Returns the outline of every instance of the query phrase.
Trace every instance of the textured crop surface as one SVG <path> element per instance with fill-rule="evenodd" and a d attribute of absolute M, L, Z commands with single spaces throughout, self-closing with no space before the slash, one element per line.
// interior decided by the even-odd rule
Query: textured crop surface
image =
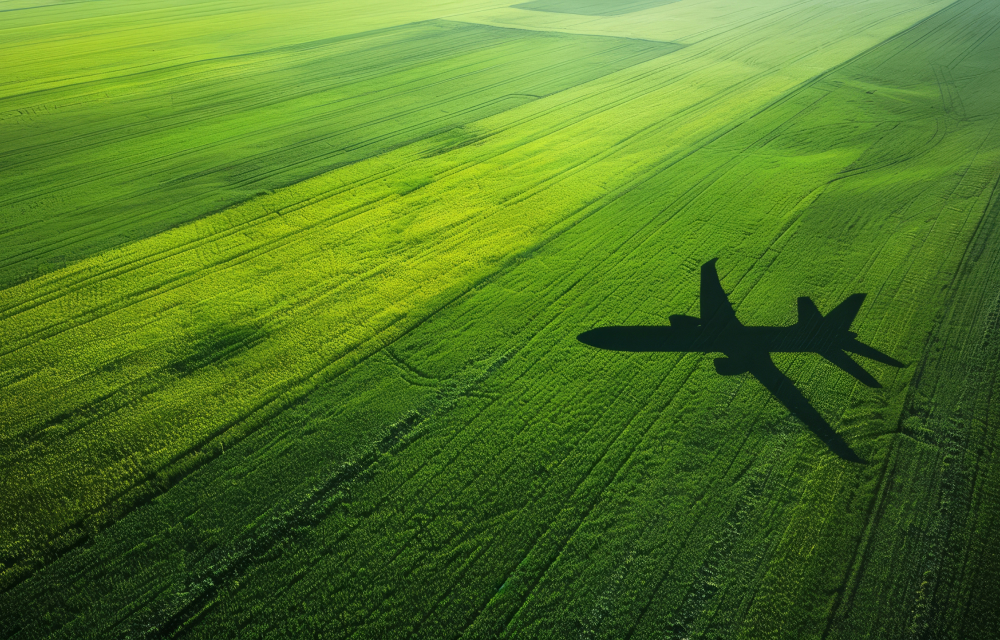
<path fill-rule="evenodd" d="M 611 0 L 532 0 L 534 1 L 514 5 L 515 8 L 530 10 L 582 15 L 605 16 L 621 15 L 664 5 L 679 0 L 638 0 L 618 2 Z"/>
<path fill-rule="evenodd" d="M 465 2 L 124 2 L 40 3 L 0 0 L 0 529 L 0 638 L 844 638 L 997 638 L 1000 628 L 1000 7 L 995 0 L 752 0 Z M 713 257 L 740 321 L 748 325 L 792 325 L 797 296 L 810 296 L 825 314 L 852 293 L 868 293 L 852 331 L 908 368 L 862 361 L 884 387 L 870 389 L 816 354 L 775 354 L 774 361 L 865 463 L 839 459 L 751 375 L 719 376 L 708 353 L 618 353 L 587 348 L 575 336 L 597 326 L 666 324 L 669 314 L 698 314 L 699 266 Z"/>
<path fill-rule="evenodd" d="M 442 21 L 430 21 L 134 73 L 125 82 L 119 77 L 83 81 L 31 94 L 31 108 L 15 108 L 26 96 L 0 99 L 0 119 L 6 133 L 0 145 L 5 171 L 0 186 L 7 215 L 0 224 L 0 283 L 128 240 L 152 234 L 270 190 L 485 117 L 672 51 L 676 44 L 536 32 Z"/>

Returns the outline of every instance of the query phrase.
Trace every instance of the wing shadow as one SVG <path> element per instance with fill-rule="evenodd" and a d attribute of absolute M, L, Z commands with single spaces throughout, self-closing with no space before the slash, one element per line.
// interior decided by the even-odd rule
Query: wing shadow
<path fill-rule="evenodd" d="M 777 368 L 767 353 L 754 359 L 761 362 L 755 362 L 749 371 L 769 392 L 812 431 L 835 454 L 846 461 L 865 464 L 865 460 L 861 459 L 811 404 L 789 378 Z"/>
<path fill-rule="evenodd" d="M 723 352 L 728 358 L 716 359 L 716 371 L 723 375 L 734 375 L 740 373 L 750 373 L 780 402 L 815 434 L 835 455 L 849 462 L 865 463 L 809 402 L 789 378 L 776 367 L 768 352 L 752 345 L 737 347 L 731 344 Z M 707 340 L 701 327 L 697 327 L 693 325 L 687 330 L 673 326 L 622 326 L 604 327 L 585 332 L 577 336 L 579 342 L 602 349 L 625 352 L 718 352 Z"/>

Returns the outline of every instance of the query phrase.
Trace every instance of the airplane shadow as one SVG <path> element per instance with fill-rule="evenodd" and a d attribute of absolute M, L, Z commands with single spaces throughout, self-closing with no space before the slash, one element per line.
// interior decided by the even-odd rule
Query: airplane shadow
<path fill-rule="evenodd" d="M 789 378 L 774 365 L 769 353 L 756 344 L 742 345 L 730 343 L 725 351 L 726 358 L 717 358 L 715 362 L 717 372 L 723 375 L 734 375 L 738 373 L 750 373 L 777 399 L 794 415 L 800 420 L 835 454 L 844 460 L 856 463 L 865 463 L 809 402 Z M 705 336 L 698 331 L 685 336 L 672 327 L 664 326 L 621 326 L 616 327 L 603 327 L 580 334 L 577 338 L 582 343 L 614 351 L 633 352 L 714 352 Z M 724 368 L 732 362 L 747 363 L 738 371 L 729 371 Z M 823 342 L 824 336 L 813 335 L 810 341 Z M 821 350 L 811 345 L 801 351 Z"/>

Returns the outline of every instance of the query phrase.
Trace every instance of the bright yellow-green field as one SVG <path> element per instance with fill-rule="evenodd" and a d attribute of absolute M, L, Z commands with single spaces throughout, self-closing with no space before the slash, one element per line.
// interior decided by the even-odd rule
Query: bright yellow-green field
<path fill-rule="evenodd" d="M 1000 352 L 1000 6 L 992 0 L 612 0 L 293 2 L 87 2 L 46 5 L 0 0 L 0 592 L 0 637 L 223 637 L 992 638 L 1000 634 L 998 363 Z M 700 264 L 717 257 L 722 284 L 745 325 L 792 325 L 796 296 L 810 296 L 825 314 L 851 293 L 869 294 L 852 331 L 908 368 L 863 362 L 885 388 L 871 390 L 815 354 L 775 354 L 774 361 L 867 464 L 839 459 L 751 376 L 718 376 L 710 354 L 622 354 L 588 349 L 575 336 L 601 325 L 666 324 L 669 314 L 697 313 Z"/>

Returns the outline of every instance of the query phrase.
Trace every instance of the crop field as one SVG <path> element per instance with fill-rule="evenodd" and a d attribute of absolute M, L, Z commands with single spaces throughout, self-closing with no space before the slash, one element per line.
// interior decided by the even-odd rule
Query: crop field
<path fill-rule="evenodd" d="M 84 2 L 0 1 L 0 496 L 0 638 L 496 638 L 994 638 L 1000 636 L 1000 280 L 1000 6 L 995 0 L 537 0 L 521 4 L 482 0 Z M 854 292 L 868 295 L 850 331 L 906 368 L 856 358 L 883 386 L 871 389 L 815 353 L 775 353 L 772 359 L 863 462 L 841 459 L 750 374 L 718 375 L 711 353 L 627 353 L 588 348 L 576 335 L 602 325 L 666 325 L 671 314 L 698 315 L 701 264 L 713 258 L 736 313 L 745 325 L 792 326 L 798 296 L 809 296 L 825 314 Z"/>
<path fill-rule="evenodd" d="M 514 8 L 568 14 L 604 16 L 623 15 L 678 1 L 679 0 L 641 0 L 618 2 L 611 0 L 535 0 L 515 5 Z"/>

